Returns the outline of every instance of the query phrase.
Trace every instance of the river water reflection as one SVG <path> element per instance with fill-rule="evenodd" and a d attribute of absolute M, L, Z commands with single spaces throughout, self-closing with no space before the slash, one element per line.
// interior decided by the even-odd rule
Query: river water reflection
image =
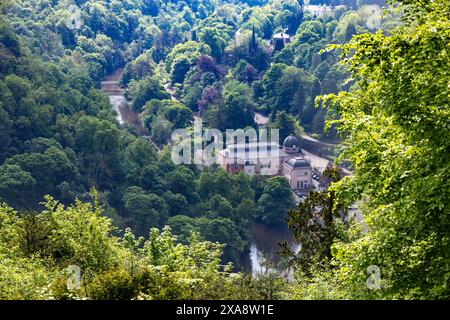
<path fill-rule="evenodd" d="M 147 134 L 147 131 L 139 118 L 139 113 L 134 111 L 131 107 L 131 103 L 124 95 L 123 90 L 120 86 L 119 82 L 121 76 L 124 70 L 120 68 L 114 72 L 104 78 L 101 84 L 102 91 L 108 95 L 110 102 L 112 106 L 118 115 L 117 119 L 121 125 L 127 124 L 131 126 L 135 129 L 138 134 L 143 135 Z"/>
<path fill-rule="evenodd" d="M 280 249 L 278 244 L 287 241 L 297 252 L 300 246 L 294 243 L 293 235 L 285 228 L 276 227 L 256 222 L 251 227 L 251 243 L 249 255 L 244 262 L 244 267 L 245 271 L 257 274 L 267 270 L 267 266 L 264 265 L 264 257 L 268 258 L 276 264 L 280 264 L 284 266 L 284 263 L 277 253 Z"/>

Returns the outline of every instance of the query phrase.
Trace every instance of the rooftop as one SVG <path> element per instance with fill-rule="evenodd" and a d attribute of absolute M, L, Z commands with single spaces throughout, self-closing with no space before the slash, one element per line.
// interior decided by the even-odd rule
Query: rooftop
<path fill-rule="evenodd" d="M 268 151 L 262 150 L 261 151 L 255 150 L 236 150 L 236 152 L 230 151 L 229 149 L 225 149 L 218 152 L 224 157 L 231 159 L 258 159 L 277 158 L 281 158 L 289 155 L 282 150 L 277 148 L 276 150 L 266 150 Z"/>
<path fill-rule="evenodd" d="M 281 32 L 282 33 L 278 33 L 274 35 L 273 36 L 274 39 L 290 39 L 290 36 L 288 34 Z"/>
<path fill-rule="evenodd" d="M 283 146 L 286 148 L 299 148 L 300 146 L 300 142 L 298 138 L 292 134 L 291 133 L 284 141 Z"/>
<path fill-rule="evenodd" d="M 293 168 L 309 168 L 311 167 L 311 163 L 307 160 L 303 158 L 294 158 L 287 161 L 287 164 Z"/>

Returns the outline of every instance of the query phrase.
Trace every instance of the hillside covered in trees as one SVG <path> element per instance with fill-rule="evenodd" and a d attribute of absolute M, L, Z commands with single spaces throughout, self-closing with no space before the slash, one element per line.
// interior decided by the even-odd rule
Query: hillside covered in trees
<path fill-rule="evenodd" d="M 355 0 L 331 1 L 273 0 L 243 1 L 187 0 L 183 1 L 129 0 L 82 1 L 17 0 L 2 2 L 0 22 L 0 238 L 0 299 L 448 299 L 450 258 L 449 152 L 450 6 L 447 0 L 391 2 L 382 15 L 377 6 L 385 1 Z M 269 118 L 266 127 L 279 129 L 283 141 L 290 133 L 305 134 L 327 142 L 340 143 L 333 160 L 349 162 L 353 173 L 344 177 L 338 168 L 326 168 L 324 175 L 326 189 L 312 191 L 301 203 L 295 199 L 285 178 L 230 174 L 216 166 L 175 165 L 171 159 L 170 135 L 174 129 L 192 129 L 194 119 L 202 119 L 204 126 L 221 130 L 259 127 L 254 114 Z M 255 221 L 288 228 L 302 247 L 297 251 L 286 243 L 280 244 L 283 268 L 290 270 L 288 281 L 274 270 L 276 262 L 269 259 L 266 272 L 256 275 L 243 272 L 243 258 L 250 249 L 250 225 Z M 143 136 L 128 124 L 120 124 L 106 94 L 101 89 L 102 80 L 121 69 L 120 86 L 147 134 Z M 71 265 L 80 269 L 79 285 L 68 287 Z M 368 286 L 368 270 L 381 270 L 374 286 Z M 348 209 L 356 203 L 363 219 L 352 219 Z"/>

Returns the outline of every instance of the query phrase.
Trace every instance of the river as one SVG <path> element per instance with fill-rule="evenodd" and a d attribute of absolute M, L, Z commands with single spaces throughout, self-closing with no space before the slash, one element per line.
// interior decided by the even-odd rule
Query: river
<path fill-rule="evenodd" d="M 259 223 L 254 223 L 251 227 L 251 243 L 249 253 L 243 259 L 242 264 L 245 271 L 257 274 L 265 271 L 266 269 L 263 265 L 263 257 L 271 257 L 277 264 L 280 260 L 276 253 L 279 249 L 277 244 L 286 240 L 293 245 L 293 238 L 287 229 L 278 228 Z M 101 88 L 108 96 L 111 104 L 118 115 L 118 122 L 122 125 L 128 125 L 134 128 L 139 135 L 147 137 L 148 133 L 139 118 L 139 113 L 132 110 L 130 101 L 124 96 L 124 92 L 119 83 L 123 69 L 118 69 L 113 73 L 106 76 L 101 83 Z M 174 97 L 173 91 L 167 90 L 168 84 L 165 89 Z"/>
<path fill-rule="evenodd" d="M 285 228 L 279 228 L 256 222 L 251 227 L 251 238 L 250 251 L 243 264 L 246 272 L 251 272 L 255 275 L 259 273 L 262 273 L 268 270 L 267 266 L 263 263 L 265 258 L 270 258 L 270 261 L 279 267 L 285 267 L 286 265 L 278 255 L 279 248 L 278 243 L 286 241 L 293 247 L 297 253 L 300 247 L 300 246 L 294 243 L 293 235 Z"/>
<path fill-rule="evenodd" d="M 144 126 L 139 118 L 139 113 L 135 112 L 131 107 L 131 102 L 124 96 L 124 92 L 119 83 L 123 71 L 122 67 L 113 73 L 105 77 L 101 83 L 101 88 L 108 96 L 111 104 L 114 109 L 118 114 L 117 118 L 119 123 L 122 125 L 126 124 L 134 128 L 139 135 L 145 135 L 149 133 Z"/>

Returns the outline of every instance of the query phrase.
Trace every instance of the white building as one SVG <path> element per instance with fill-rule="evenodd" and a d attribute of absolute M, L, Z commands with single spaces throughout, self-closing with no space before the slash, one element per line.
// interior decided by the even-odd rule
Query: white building
<path fill-rule="evenodd" d="M 329 6 L 324 4 L 322 5 L 305 5 L 304 8 L 305 12 L 309 12 L 310 13 L 314 16 L 316 17 L 320 17 L 331 14 L 336 10 L 343 8 L 347 8 L 346 7 L 345 5 L 333 6 Z"/>
<path fill-rule="evenodd" d="M 284 176 L 289 182 L 292 190 L 299 191 L 307 191 L 313 186 L 312 179 L 312 169 L 310 161 L 306 159 L 300 147 L 300 143 L 297 137 L 291 135 L 285 139 L 282 149 L 276 142 L 252 142 L 240 144 L 234 144 L 228 145 L 226 149 L 220 151 L 218 155 L 218 162 L 221 167 L 228 172 L 234 174 L 239 172 L 243 172 L 252 175 Z"/>

